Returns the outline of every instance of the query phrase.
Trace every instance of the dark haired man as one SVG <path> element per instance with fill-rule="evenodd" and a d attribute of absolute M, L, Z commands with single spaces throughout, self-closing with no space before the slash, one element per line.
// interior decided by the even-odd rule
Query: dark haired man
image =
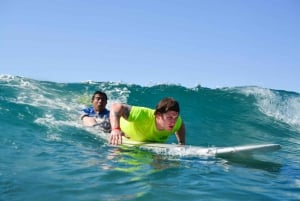
<path fill-rule="evenodd" d="M 161 100 L 157 105 L 155 110 L 150 108 L 126 105 L 127 104 L 116 103 L 112 105 L 110 115 L 110 120 L 112 128 L 109 141 L 111 145 L 115 145 L 122 144 L 122 136 L 134 141 L 145 142 L 165 142 L 171 134 L 175 134 L 177 138 L 179 144 L 185 144 L 185 127 L 184 123 L 179 114 L 180 111 L 179 104 L 175 99 L 168 97 Z"/>

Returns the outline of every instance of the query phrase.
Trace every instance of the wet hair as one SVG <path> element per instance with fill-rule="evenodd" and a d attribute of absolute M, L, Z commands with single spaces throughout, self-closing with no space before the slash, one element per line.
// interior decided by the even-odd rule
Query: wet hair
<path fill-rule="evenodd" d="M 157 104 L 155 111 L 155 115 L 159 113 L 163 114 L 164 113 L 168 112 L 169 111 L 174 111 L 179 113 L 180 111 L 179 103 L 174 99 L 170 97 L 167 97 L 163 99 Z"/>
<path fill-rule="evenodd" d="M 94 100 L 95 95 L 98 95 L 96 94 L 104 96 L 107 101 L 108 99 L 106 93 L 105 93 L 101 91 L 95 91 L 92 97 L 92 100 Z"/>

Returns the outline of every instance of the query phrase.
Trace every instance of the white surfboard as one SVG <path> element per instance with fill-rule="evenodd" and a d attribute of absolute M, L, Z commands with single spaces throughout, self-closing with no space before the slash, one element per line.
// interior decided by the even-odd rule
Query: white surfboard
<path fill-rule="evenodd" d="M 248 145 L 228 147 L 204 147 L 188 145 L 167 144 L 157 143 L 145 143 L 126 141 L 122 143 L 127 146 L 134 146 L 144 150 L 148 150 L 157 153 L 167 155 L 176 155 L 188 157 L 201 156 L 220 156 L 244 154 L 262 154 L 275 151 L 280 149 L 282 147 L 278 144 L 264 144 Z"/>

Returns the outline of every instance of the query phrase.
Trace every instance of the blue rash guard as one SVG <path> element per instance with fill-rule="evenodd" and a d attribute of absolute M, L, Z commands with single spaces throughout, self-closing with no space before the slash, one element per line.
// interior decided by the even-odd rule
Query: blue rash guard
<path fill-rule="evenodd" d="M 94 110 L 93 106 L 91 106 L 87 108 L 82 110 L 81 115 L 81 120 L 84 116 L 93 117 L 94 117 L 97 123 L 93 126 L 99 127 L 100 130 L 104 132 L 109 132 L 111 131 L 111 127 L 109 118 L 110 112 L 109 110 L 105 108 L 102 112 L 99 113 Z"/>

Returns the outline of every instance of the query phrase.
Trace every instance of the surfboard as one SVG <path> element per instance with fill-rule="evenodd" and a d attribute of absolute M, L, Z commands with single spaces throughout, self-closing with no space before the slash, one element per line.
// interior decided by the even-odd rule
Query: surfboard
<path fill-rule="evenodd" d="M 189 145 L 168 144 L 156 143 L 145 143 L 129 141 L 122 142 L 126 146 L 134 146 L 139 148 L 143 150 L 148 150 L 156 153 L 163 154 L 172 155 L 176 155 L 188 157 L 207 156 L 224 156 L 244 154 L 263 154 L 273 152 L 281 149 L 281 145 L 277 144 L 261 144 L 247 145 L 227 147 L 205 147 Z"/>

